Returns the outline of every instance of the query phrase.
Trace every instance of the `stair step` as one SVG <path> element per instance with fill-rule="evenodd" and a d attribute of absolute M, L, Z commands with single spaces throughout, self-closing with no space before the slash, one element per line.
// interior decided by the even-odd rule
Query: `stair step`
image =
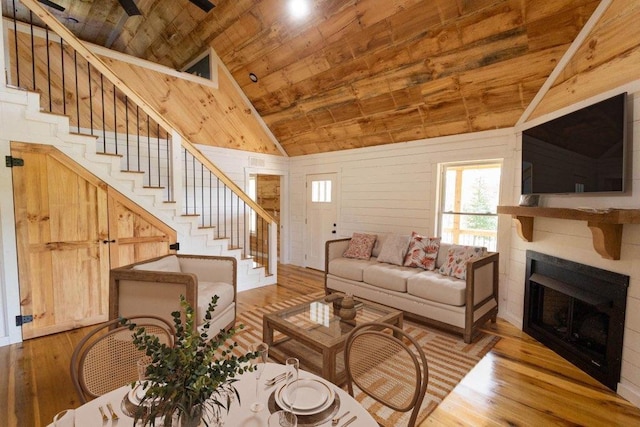
<path fill-rule="evenodd" d="M 231 245 L 231 241 L 235 239 L 235 234 L 231 237 L 217 236 L 220 225 L 200 225 L 198 219 L 203 217 L 199 213 L 183 214 L 180 207 L 181 203 L 175 200 L 163 200 L 166 195 L 166 186 L 145 185 L 142 177 L 148 172 L 130 169 L 135 164 L 124 164 L 125 153 L 105 152 L 103 144 L 98 142 L 103 136 L 79 130 L 77 126 L 70 125 L 69 115 L 45 111 L 40 108 L 39 93 L 26 90 L 25 93 L 11 93 L 17 102 L 24 105 L 24 119 L 32 123 L 39 122 L 38 126 L 46 125 L 60 141 L 61 150 L 87 168 L 93 169 L 97 176 L 120 191 L 126 196 L 138 201 L 141 206 L 175 228 L 180 238 L 186 240 L 185 245 L 190 251 L 234 257 L 238 262 L 243 285 L 245 289 L 275 283 L 274 275 L 266 275 L 266 268 L 251 257 L 245 257 L 244 250 L 238 243 Z"/>
<path fill-rule="evenodd" d="M 94 153 L 97 155 L 103 156 L 116 157 L 121 157 L 119 158 L 125 157 L 121 154 L 111 153 L 99 152 Z"/>
<path fill-rule="evenodd" d="M 95 138 L 97 141 L 99 138 L 99 136 L 80 132 L 71 132 L 70 130 L 69 134 L 72 135 L 77 136 Z"/>

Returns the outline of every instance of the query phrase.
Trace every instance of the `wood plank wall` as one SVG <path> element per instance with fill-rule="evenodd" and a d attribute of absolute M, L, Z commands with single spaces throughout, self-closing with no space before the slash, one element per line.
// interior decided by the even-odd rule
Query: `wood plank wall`
<path fill-rule="evenodd" d="M 199 84 L 111 58 L 100 57 L 155 109 L 163 114 L 179 131 L 193 142 L 253 152 L 281 155 L 279 150 L 268 132 L 246 103 L 230 78 L 223 72 L 218 73 L 218 89 Z M 135 125 L 136 115 L 135 106 L 131 101 L 125 108 L 125 96 L 120 92 L 114 93 L 113 85 L 105 79 L 101 80 L 98 72 L 92 69 L 90 80 L 86 62 L 82 57 L 75 58 L 71 48 L 65 44 L 62 57 L 58 39 L 52 32 L 49 44 L 49 66 L 47 60 L 46 40 L 38 36 L 34 37 L 34 49 L 36 61 L 36 84 L 41 96 L 41 105 L 47 109 L 51 102 L 52 113 L 68 115 L 73 130 L 77 130 L 79 109 L 80 132 L 88 133 L 91 127 L 99 134 L 104 130 L 111 133 L 115 129 L 121 134 L 146 136 L 148 132 L 154 138 L 157 134 L 157 124 L 152 121 L 148 127 L 146 114 L 140 112 L 138 130 Z M 20 86 L 27 89 L 34 90 L 30 34 L 18 32 L 20 76 Z M 7 43 L 11 48 L 7 50 L 11 63 L 15 65 L 14 32 L 9 30 Z M 18 81 L 15 68 L 10 67 L 10 81 L 15 85 Z M 62 62 L 64 62 L 64 96 L 68 104 L 63 108 L 63 83 Z M 160 132 L 160 138 L 166 138 L 166 132 L 163 128 Z M 129 109 L 129 121 L 126 120 L 126 108 Z M 77 97 L 75 92 L 76 82 L 78 90 Z M 51 83 L 50 93 L 48 79 Z M 103 115 L 103 101 L 105 106 Z"/>
<path fill-rule="evenodd" d="M 640 60 L 640 28 L 637 24 L 640 20 L 640 2 L 614 0 L 600 20 L 559 76 L 532 115 L 531 120 L 618 87 L 639 78 Z"/>

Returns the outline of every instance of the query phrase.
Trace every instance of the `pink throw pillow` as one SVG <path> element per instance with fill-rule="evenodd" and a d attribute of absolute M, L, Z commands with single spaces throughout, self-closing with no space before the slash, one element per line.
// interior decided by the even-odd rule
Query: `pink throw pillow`
<path fill-rule="evenodd" d="M 349 258 L 364 259 L 369 259 L 371 256 L 372 250 L 376 240 L 377 236 L 375 235 L 359 233 L 353 233 L 352 237 L 349 243 L 347 250 L 344 252 L 343 257 Z"/>
<path fill-rule="evenodd" d="M 438 253 L 441 237 L 425 237 L 413 232 L 412 234 L 407 253 L 404 260 L 404 266 L 411 267 L 418 267 L 427 270 L 434 270 Z"/>

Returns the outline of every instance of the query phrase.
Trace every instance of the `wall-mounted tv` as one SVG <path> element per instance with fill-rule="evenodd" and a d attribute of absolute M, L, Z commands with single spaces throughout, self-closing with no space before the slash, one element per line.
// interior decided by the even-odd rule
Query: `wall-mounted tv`
<path fill-rule="evenodd" d="M 581 109 L 522 131 L 522 194 L 612 193 L 617 192 L 624 192 L 625 170 L 625 157 L 627 133 L 627 120 L 626 116 L 627 94 L 623 93 Z"/>

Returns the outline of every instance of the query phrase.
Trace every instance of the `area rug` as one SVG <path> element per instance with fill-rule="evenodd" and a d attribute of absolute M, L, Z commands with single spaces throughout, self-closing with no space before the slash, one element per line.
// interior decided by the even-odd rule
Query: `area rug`
<path fill-rule="evenodd" d="M 429 377 L 427 392 L 419 413 L 417 425 L 429 415 L 463 378 L 497 342 L 500 338 L 486 334 L 482 334 L 471 344 L 464 343 L 462 337 L 404 319 L 403 329 L 416 339 L 425 352 L 428 361 Z M 248 349 L 250 344 L 262 340 L 262 318 L 264 314 L 292 306 L 321 297 L 323 293 L 319 292 L 262 307 L 255 307 L 238 315 L 237 324 L 243 324 L 244 328 L 237 333 L 236 338 L 240 348 Z M 399 413 L 388 408 L 356 389 L 355 397 L 380 424 L 387 426 L 406 425 L 411 413 Z"/>

